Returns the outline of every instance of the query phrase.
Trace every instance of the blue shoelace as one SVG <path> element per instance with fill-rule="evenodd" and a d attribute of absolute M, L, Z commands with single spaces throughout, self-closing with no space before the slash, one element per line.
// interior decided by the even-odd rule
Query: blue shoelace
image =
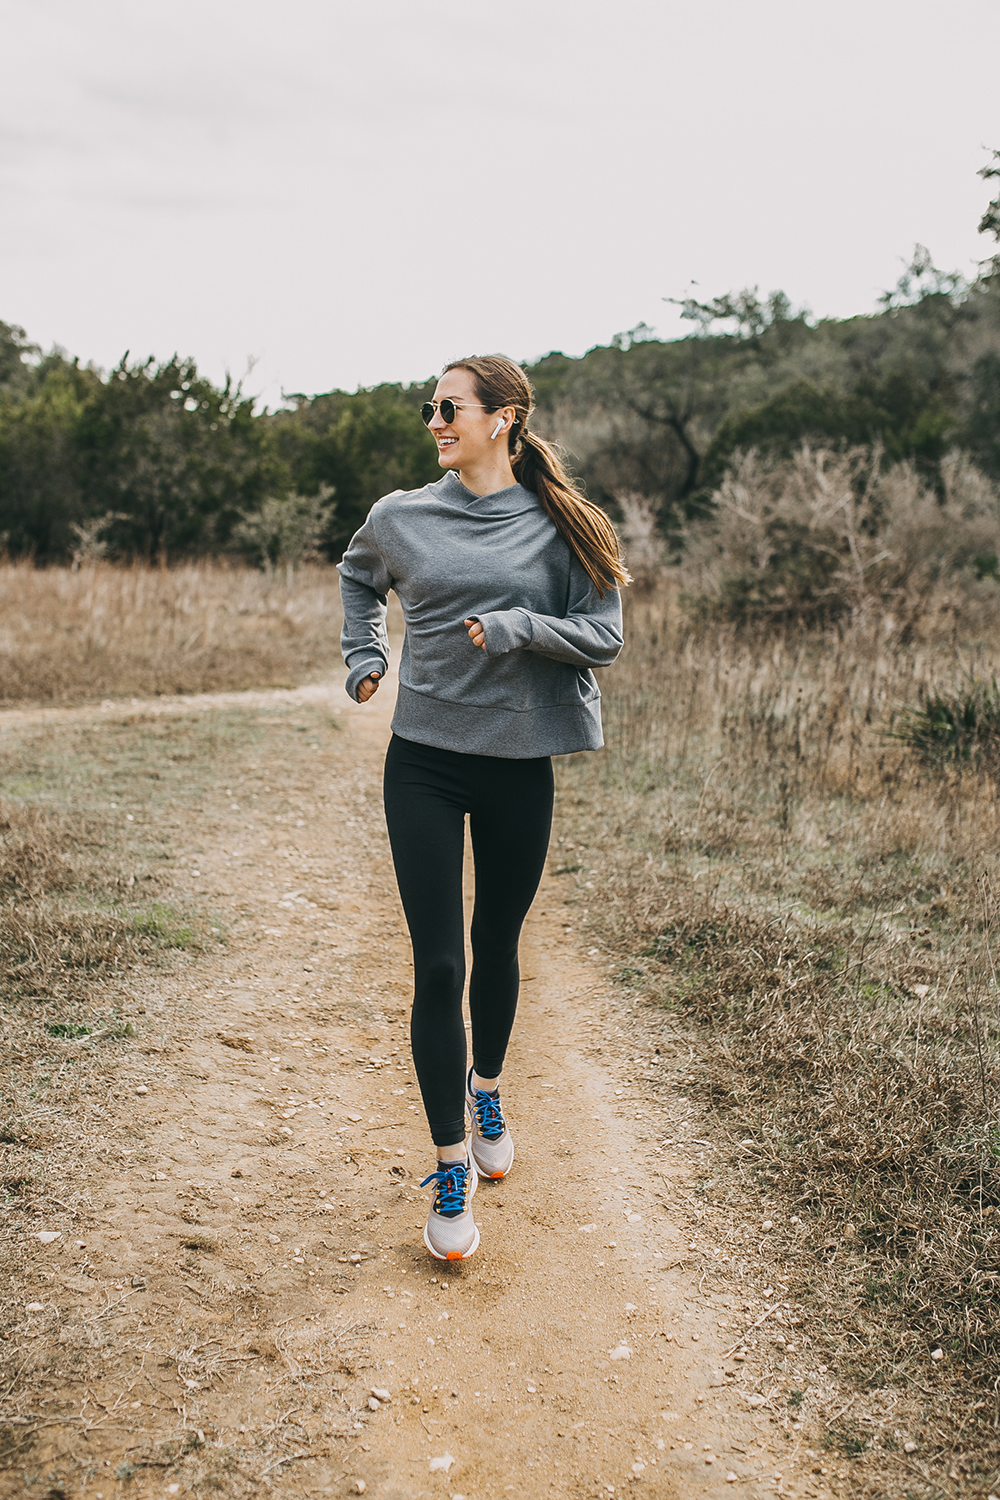
<path fill-rule="evenodd" d="M 504 1134 L 505 1124 L 498 1098 L 483 1090 L 476 1090 L 473 1111 L 479 1133 L 487 1141 L 496 1141 Z"/>
<path fill-rule="evenodd" d="M 433 1211 L 444 1216 L 455 1215 L 465 1210 L 466 1184 L 469 1168 L 468 1163 L 457 1163 L 447 1168 L 435 1171 L 422 1181 L 420 1186 L 424 1187 L 434 1181 L 436 1185 L 433 1204 Z"/>

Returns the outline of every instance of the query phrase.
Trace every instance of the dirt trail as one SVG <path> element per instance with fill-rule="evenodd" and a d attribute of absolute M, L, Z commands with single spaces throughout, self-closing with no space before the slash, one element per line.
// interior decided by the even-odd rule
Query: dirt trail
<path fill-rule="evenodd" d="M 382 1499 L 643 1495 L 659 1497 L 830 1493 L 810 1436 L 746 1400 L 748 1360 L 732 1358 L 752 1317 L 706 1273 L 714 1248 L 692 1230 L 674 1193 L 690 1166 L 654 1143 L 681 1134 L 675 1115 L 597 1056 L 608 973 L 600 955 L 578 949 L 558 878 L 547 876 L 525 930 L 523 999 L 503 1092 L 518 1144 L 517 1164 L 505 1183 L 482 1183 L 475 1201 L 483 1244 L 471 1262 L 443 1268 L 421 1246 L 428 1193 L 415 1188 L 431 1164 L 407 1043 L 410 966 L 380 812 L 379 780 L 392 706 L 389 683 L 365 710 L 348 703 L 339 685 L 302 693 L 237 695 L 136 706 L 146 713 L 291 704 L 332 710 L 342 727 L 292 767 L 258 748 L 254 770 L 302 801 L 302 816 L 273 818 L 243 808 L 240 765 L 219 762 L 220 792 L 198 820 L 199 856 L 184 878 L 231 922 L 228 948 L 176 976 L 147 976 L 142 995 L 152 1035 L 135 1101 L 147 1144 L 105 1187 L 100 1221 L 31 1252 L 45 1287 L 46 1338 L 57 1351 L 65 1329 L 88 1327 L 106 1339 L 104 1373 L 81 1386 L 59 1365 L 27 1417 L 36 1439 L 23 1469 L 0 1483 L 0 1494 L 96 1497 L 255 1493 L 272 1487 L 300 1496 L 364 1494 Z M 322 810 L 309 799 L 310 781 L 323 783 Z M 75 1475 L 45 1490 L 45 1474 Z"/>

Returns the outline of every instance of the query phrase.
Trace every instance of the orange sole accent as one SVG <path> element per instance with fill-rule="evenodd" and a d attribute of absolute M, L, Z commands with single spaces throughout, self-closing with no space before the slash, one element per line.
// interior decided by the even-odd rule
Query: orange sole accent
<path fill-rule="evenodd" d="M 489 1180 L 502 1180 L 506 1174 L 503 1172 L 496 1172 L 491 1174 L 487 1174 Z"/>
<path fill-rule="evenodd" d="M 460 1260 L 464 1258 L 463 1254 L 460 1252 L 454 1251 L 452 1252 L 448 1252 L 445 1258 L 450 1261 L 453 1260 Z"/>

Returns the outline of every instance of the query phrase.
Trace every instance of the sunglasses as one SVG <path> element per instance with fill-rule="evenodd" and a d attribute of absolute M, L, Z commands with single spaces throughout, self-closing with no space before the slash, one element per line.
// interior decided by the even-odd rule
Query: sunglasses
<path fill-rule="evenodd" d="M 454 421 L 456 412 L 468 407 L 475 407 L 479 409 L 489 409 L 478 403 L 457 403 L 448 397 L 439 402 L 431 401 L 426 402 L 421 406 L 420 413 L 423 421 L 428 427 L 438 409 L 445 423 L 450 424 Z"/>

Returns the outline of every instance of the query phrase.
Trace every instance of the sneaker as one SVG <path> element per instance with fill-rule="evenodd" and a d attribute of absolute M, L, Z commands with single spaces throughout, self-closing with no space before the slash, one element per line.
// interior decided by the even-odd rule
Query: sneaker
<path fill-rule="evenodd" d="M 478 1247 L 481 1236 L 473 1218 L 471 1200 L 478 1184 L 478 1174 L 471 1154 L 464 1163 L 442 1166 L 425 1178 L 421 1185 L 435 1184 L 431 1207 L 424 1233 L 424 1242 L 433 1256 L 445 1260 L 460 1260 L 470 1257 Z"/>
<path fill-rule="evenodd" d="M 471 1152 L 480 1176 L 495 1180 L 502 1179 L 509 1171 L 514 1161 L 514 1143 L 502 1112 L 498 1096 L 482 1090 L 472 1091 L 472 1070 L 469 1070 L 466 1084 L 466 1106 L 472 1120 Z"/>

